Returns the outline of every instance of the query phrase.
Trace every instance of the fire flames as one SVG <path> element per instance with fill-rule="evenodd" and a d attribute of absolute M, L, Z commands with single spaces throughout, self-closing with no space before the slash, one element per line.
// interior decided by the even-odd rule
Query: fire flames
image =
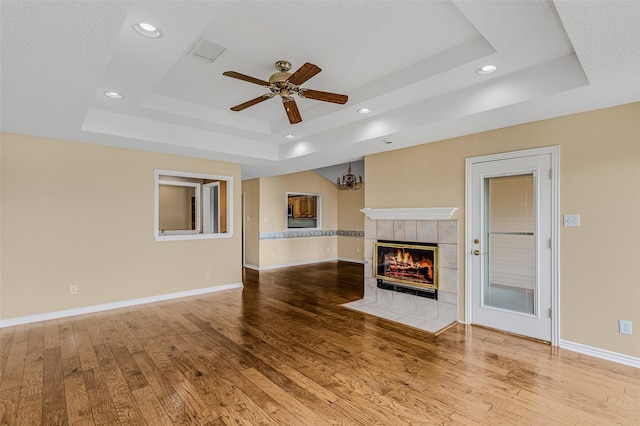
<path fill-rule="evenodd" d="M 427 276 L 429 280 L 433 280 L 433 260 L 423 257 L 419 260 L 414 260 L 410 252 L 398 249 L 394 256 L 393 252 L 385 255 L 385 264 L 393 275 L 400 275 L 411 276 L 415 278 L 425 278 L 418 270 L 427 269 Z"/>

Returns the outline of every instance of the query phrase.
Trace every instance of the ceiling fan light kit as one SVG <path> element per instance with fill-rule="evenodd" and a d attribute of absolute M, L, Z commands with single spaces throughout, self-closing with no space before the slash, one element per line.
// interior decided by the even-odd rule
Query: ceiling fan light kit
<path fill-rule="evenodd" d="M 302 119 L 293 95 L 297 95 L 304 98 L 339 104 L 345 104 L 348 100 L 348 96 L 340 94 L 301 88 L 300 85 L 304 83 L 322 71 L 318 66 L 310 63 L 305 63 L 296 71 L 293 74 L 289 72 L 292 68 L 292 64 L 288 61 L 280 60 L 275 63 L 275 67 L 278 71 L 270 76 L 268 82 L 233 71 L 225 71 L 223 75 L 259 85 L 268 88 L 271 92 L 230 108 L 233 111 L 238 112 L 278 95 L 280 96 L 286 113 L 290 123 L 295 124 L 301 122 Z"/>

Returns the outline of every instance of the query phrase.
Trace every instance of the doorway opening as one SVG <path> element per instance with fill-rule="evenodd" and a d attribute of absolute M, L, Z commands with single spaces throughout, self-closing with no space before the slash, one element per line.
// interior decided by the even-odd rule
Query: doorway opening
<path fill-rule="evenodd" d="M 468 158 L 466 163 L 465 289 L 465 322 L 480 325 L 551 342 L 555 347 L 559 344 L 559 150 L 557 146 Z"/>

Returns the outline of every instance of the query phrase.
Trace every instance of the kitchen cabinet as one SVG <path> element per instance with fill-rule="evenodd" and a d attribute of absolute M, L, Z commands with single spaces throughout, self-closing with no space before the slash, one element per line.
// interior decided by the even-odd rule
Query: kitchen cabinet
<path fill-rule="evenodd" d="M 317 214 L 317 196 L 305 196 L 301 195 L 299 196 L 294 196 L 290 197 L 289 201 L 292 206 L 292 216 L 295 218 L 316 218 Z"/>

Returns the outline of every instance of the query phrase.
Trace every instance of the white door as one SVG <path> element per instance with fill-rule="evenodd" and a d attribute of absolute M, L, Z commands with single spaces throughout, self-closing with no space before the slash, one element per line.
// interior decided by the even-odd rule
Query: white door
<path fill-rule="evenodd" d="M 470 296 L 468 313 L 472 323 L 546 341 L 552 341 L 553 317 L 552 305 L 555 298 L 553 243 L 554 215 L 554 190 L 552 174 L 554 152 L 546 152 L 542 149 L 502 155 L 472 158 L 467 160 L 467 200 L 468 204 L 467 262 Z"/>

